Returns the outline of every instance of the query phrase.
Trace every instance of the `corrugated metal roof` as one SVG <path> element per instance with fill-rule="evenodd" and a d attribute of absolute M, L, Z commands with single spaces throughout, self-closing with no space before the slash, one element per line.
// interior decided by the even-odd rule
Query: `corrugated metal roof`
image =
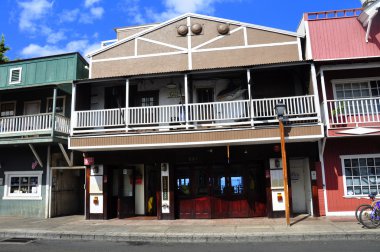
<path fill-rule="evenodd" d="M 101 77 L 90 79 L 83 79 L 74 81 L 74 83 L 88 83 L 105 80 L 113 80 L 129 78 L 147 77 L 161 75 L 165 76 L 166 75 L 182 75 L 186 73 L 189 74 L 193 73 L 197 73 L 207 71 L 220 70 L 224 69 L 225 70 L 230 70 L 234 69 L 238 70 L 245 69 L 251 69 L 267 67 L 284 67 L 298 65 L 304 65 L 312 63 L 312 60 L 302 60 L 298 61 L 293 61 L 281 62 L 261 64 L 252 65 L 234 66 L 228 67 L 212 68 L 194 69 L 190 71 L 176 71 L 158 72 L 146 74 L 127 75 L 113 76 Z"/>
<path fill-rule="evenodd" d="M 357 17 L 351 17 L 324 19 L 312 20 L 308 21 L 313 59 L 316 60 L 344 59 L 349 58 L 372 57 L 380 56 L 380 15 L 377 15 L 373 21 L 373 27 L 370 34 L 370 38 L 367 44 L 365 40 L 366 36 L 366 29 L 362 26 Z"/>

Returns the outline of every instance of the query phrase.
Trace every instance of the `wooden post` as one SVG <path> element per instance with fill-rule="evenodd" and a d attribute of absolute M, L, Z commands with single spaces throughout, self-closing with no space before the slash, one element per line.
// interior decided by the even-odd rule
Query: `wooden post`
<path fill-rule="evenodd" d="M 57 92 L 57 88 L 54 88 L 53 95 L 52 113 L 52 129 L 51 136 L 54 140 L 55 133 L 56 115 L 56 108 Z"/>
<path fill-rule="evenodd" d="M 281 151 L 282 157 L 283 173 L 285 200 L 285 210 L 286 220 L 287 226 L 290 226 L 290 216 L 289 197 L 288 179 L 287 172 L 287 161 L 286 157 L 285 140 L 284 128 L 283 121 L 282 119 L 279 119 L 279 125 L 281 141 Z"/>

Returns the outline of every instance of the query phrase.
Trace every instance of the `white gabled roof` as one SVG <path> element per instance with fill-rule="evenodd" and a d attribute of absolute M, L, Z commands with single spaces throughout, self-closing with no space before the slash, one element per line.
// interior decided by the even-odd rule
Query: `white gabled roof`
<path fill-rule="evenodd" d="M 302 35 L 297 33 L 279 29 L 262 26 L 226 19 L 213 17 L 205 15 L 189 13 L 184 14 L 164 22 L 147 29 L 118 41 L 118 42 L 114 43 L 102 48 L 88 54 L 87 57 L 91 57 L 97 54 L 105 51 L 112 48 L 141 36 L 176 22 L 182 19 L 189 17 L 204 19 L 212 21 L 221 22 L 240 26 L 244 26 L 250 28 L 273 32 L 291 36 L 298 37 L 302 37 Z"/>

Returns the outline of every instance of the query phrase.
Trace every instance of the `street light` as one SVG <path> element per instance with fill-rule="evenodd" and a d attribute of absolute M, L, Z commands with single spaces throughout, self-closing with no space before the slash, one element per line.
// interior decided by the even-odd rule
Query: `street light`
<path fill-rule="evenodd" d="M 285 115 L 286 107 L 285 103 L 280 102 L 275 105 L 275 109 L 279 122 L 279 126 L 281 141 L 281 152 L 282 156 L 283 172 L 284 194 L 285 192 L 285 213 L 287 226 L 290 226 L 290 217 L 289 196 L 288 182 L 287 171 L 287 163 L 286 154 L 284 130 L 283 120 Z"/>

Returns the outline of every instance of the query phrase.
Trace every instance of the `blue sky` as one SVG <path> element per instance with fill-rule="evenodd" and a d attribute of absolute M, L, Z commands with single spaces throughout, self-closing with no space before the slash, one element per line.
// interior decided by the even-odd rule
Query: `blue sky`
<path fill-rule="evenodd" d="M 83 54 L 98 48 L 101 41 L 113 39 L 117 36 L 112 28 L 148 23 L 161 22 L 187 12 L 198 13 L 271 27 L 292 31 L 296 30 L 303 13 L 307 12 L 354 8 L 362 6 L 359 0 L 231 0 L 158 0 L 152 1 L 134 0 L 0 0 L 0 16 L 2 20 L 0 24 L 0 34 L 5 34 L 6 44 L 12 48 L 7 54 L 10 59 L 35 57 L 77 51 Z"/>

